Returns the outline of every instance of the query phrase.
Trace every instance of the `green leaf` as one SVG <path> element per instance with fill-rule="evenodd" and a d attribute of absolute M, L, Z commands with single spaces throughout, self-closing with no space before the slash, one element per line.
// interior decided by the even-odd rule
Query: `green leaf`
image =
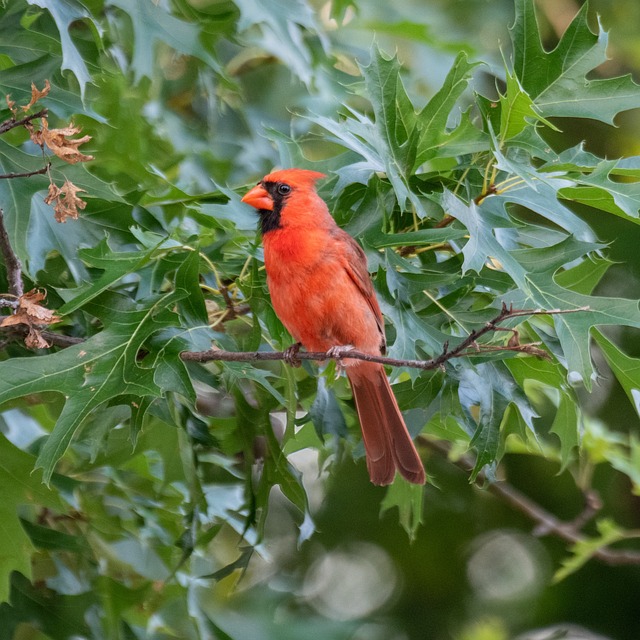
<path fill-rule="evenodd" d="M 223 367 L 222 376 L 226 386 L 230 390 L 241 383 L 242 380 L 252 380 L 256 382 L 266 389 L 282 406 L 288 406 L 284 397 L 272 384 L 269 380 L 271 378 L 277 378 L 276 374 L 270 371 L 253 366 L 249 363 L 235 362 L 225 362 L 220 364 Z"/>
<path fill-rule="evenodd" d="M 608 459 L 613 468 L 627 475 L 632 484 L 632 491 L 635 496 L 640 496 L 640 439 L 632 433 L 629 438 L 629 444 L 627 449 L 621 454 L 618 450 L 614 453 L 611 449 Z"/>
<path fill-rule="evenodd" d="M 507 70 L 506 75 L 506 90 L 504 95 L 500 95 L 501 115 L 499 137 L 501 144 L 520 134 L 533 123 L 538 122 L 543 123 L 553 129 L 557 129 L 541 116 L 531 97 L 525 92 L 516 76 Z"/>
<path fill-rule="evenodd" d="M 616 378 L 624 390 L 636 412 L 640 417 L 640 359 L 630 357 L 623 353 L 598 330 L 594 330 L 592 334 L 596 342 L 601 349 L 609 366 L 612 370 Z"/>
<path fill-rule="evenodd" d="M 472 108 L 469 109 L 461 114 L 459 123 L 450 132 L 449 130 L 437 146 L 433 146 L 434 154 L 434 158 L 453 158 L 470 154 L 487 151 L 490 149 L 490 138 L 485 131 L 484 131 L 475 124 Z"/>
<path fill-rule="evenodd" d="M 372 228 L 365 236 L 366 243 L 377 249 L 389 247 L 415 246 L 417 247 L 443 243 L 463 238 L 467 233 L 464 229 L 449 226 L 444 228 L 440 228 L 422 229 L 417 231 L 401 233 L 385 233 L 378 227 Z"/>
<path fill-rule="evenodd" d="M 166 11 L 163 4 L 144 2 L 138 2 L 132 3 L 128 0 L 109 0 L 109 4 L 117 7 L 130 16 L 134 33 L 133 56 L 131 63 L 136 82 L 145 76 L 152 79 L 156 57 L 156 47 L 160 42 L 168 45 L 179 53 L 192 56 L 198 58 L 215 70 L 219 70 L 218 62 L 204 47 L 200 40 L 201 29 L 198 25 L 181 20 L 175 17 Z"/>
<path fill-rule="evenodd" d="M 484 363 L 475 368 L 465 368 L 458 371 L 459 381 L 458 394 L 469 426 L 474 432 L 470 444 L 477 452 L 476 463 L 469 480 L 474 480 L 485 465 L 493 463 L 497 457 L 500 445 L 500 428 L 505 417 L 508 405 L 512 402 L 517 402 L 522 409 L 521 413 L 529 428 L 533 429 L 531 419 L 534 414 L 523 395 L 517 392 L 515 384 L 507 372 L 502 371 L 490 363 Z"/>
<path fill-rule="evenodd" d="M 34 629 L 34 638 L 41 640 L 58 639 L 65 640 L 76 637 L 87 637 L 91 633 L 87 620 L 98 605 L 96 594 L 89 590 L 76 595 L 68 595 L 52 589 L 44 593 L 39 583 L 31 584 L 29 580 L 16 572 L 12 576 L 11 604 L 5 603 L 0 604 L 0 618 L 3 623 L 2 629 L 9 632 L 4 638 L 15 638 L 13 631 L 27 627 L 29 634 Z"/>
<path fill-rule="evenodd" d="M 339 23 L 341 23 L 345 18 L 348 9 L 354 6 L 353 0 L 334 0 L 331 5 L 331 17 Z"/>
<path fill-rule="evenodd" d="M 347 119 L 339 122 L 323 116 L 313 116 L 311 120 L 331 133 L 337 143 L 361 156 L 365 160 L 341 167 L 337 172 L 341 177 L 340 184 L 358 181 L 366 184 L 373 172 L 383 172 L 393 187 L 399 206 L 404 209 L 408 201 L 420 217 L 425 217 L 427 213 L 422 202 L 409 184 L 412 170 L 429 159 L 441 154 L 441 148 L 456 141 L 460 131 L 451 133 L 446 129 L 447 120 L 456 102 L 468 84 L 471 70 L 475 65 L 469 63 L 464 52 L 457 57 L 442 87 L 419 114 L 408 96 L 401 79 L 401 67 L 397 57 L 388 58 L 375 46 L 368 65 L 360 67 L 365 83 L 365 94 L 371 104 L 375 118 L 373 120 L 366 115 L 349 109 Z M 472 125 L 467 116 L 459 126 L 464 135 L 469 134 L 474 144 L 482 133 Z M 464 148 L 464 139 L 460 143 Z"/>
<path fill-rule="evenodd" d="M 218 570 L 210 574 L 199 576 L 199 579 L 219 581 L 233 574 L 236 570 L 240 570 L 242 575 L 246 572 L 247 568 L 255 550 L 254 547 L 248 546 L 240 547 L 240 554 L 238 558 L 232 562 Z"/>
<path fill-rule="evenodd" d="M 197 327 L 208 326 L 209 321 L 205 302 L 200 282 L 200 258 L 198 250 L 187 251 L 177 257 L 181 258 L 181 263 L 176 272 L 175 285 L 177 289 L 185 291 L 189 294 L 179 302 L 180 315 L 184 320 L 187 327 Z"/>
<path fill-rule="evenodd" d="M 25 265 L 29 274 L 35 281 L 38 271 L 46 267 L 46 259 L 54 252 L 59 253 L 66 263 L 73 279 L 78 283 L 91 280 L 88 270 L 79 256 L 79 247 L 95 246 L 108 235 L 111 247 L 116 247 L 132 239 L 128 227 L 131 223 L 131 208 L 118 203 L 101 203 L 94 208 L 90 203 L 79 220 L 70 220 L 63 224 L 57 222 L 54 217 L 53 208 L 44 202 L 44 192 L 39 192 L 31 199 L 28 234 L 28 257 Z"/>
<path fill-rule="evenodd" d="M 561 175 L 552 175 L 546 174 L 527 163 L 510 158 L 495 149 L 494 153 L 497 159 L 497 166 L 507 172 L 508 176 L 519 176 L 526 183 L 490 197 L 482 202 L 482 210 L 505 216 L 510 204 L 520 205 L 538 214 L 555 225 L 559 226 L 578 239 L 590 242 L 594 240 L 594 232 L 585 221 L 558 200 L 558 191 L 570 185 L 569 180 Z"/>
<path fill-rule="evenodd" d="M 524 267 L 527 272 L 542 272 L 550 270 L 555 271 L 564 265 L 606 246 L 598 243 L 582 242 L 570 236 L 559 243 L 544 247 L 511 251 L 511 255 L 517 259 L 518 263 Z M 586 268 L 593 268 L 593 261 L 585 260 Z M 572 282 L 576 279 L 577 273 L 570 281 Z M 569 281 L 569 277 L 565 275 L 565 281 Z"/>
<path fill-rule="evenodd" d="M 324 376 L 318 376 L 317 393 L 309 413 L 317 434 L 322 439 L 325 434 L 330 434 L 341 437 L 345 437 L 348 433 L 344 416 L 336 399 L 333 389 L 327 386 Z"/>
<path fill-rule="evenodd" d="M 495 229 L 514 226 L 507 218 L 494 216 L 486 207 L 479 208 L 475 203 L 466 204 L 449 191 L 445 190 L 442 195 L 441 203 L 445 212 L 459 220 L 467 229 L 469 233 L 469 238 L 462 250 L 464 257 L 462 268 L 463 273 L 470 270 L 480 273 L 490 258 L 497 260 L 520 289 L 528 290 L 525 268 L 506 250 L 502 247 L 495 234 Z"/>
<path fill-rule="evenodd" d="M 587 538 L 578 542 L 571 547 L 572 556 L 562 561 L 562 567 L 555 574 L 553 578 L 553 583 L 558 583 L 577 571 L 589 561 L 597 551 L 626 538 L 625 532 L 620 528 L 610 519 L 602 519 L 597 522 L 598 533 L 598 537 Z"/>
<path fill-rule="evenodd" d="M 92 163 L 79 163 L 72 165 L 58 163 L 50 169 L 52 178 L 56 184 L 62 184 L 67 179 L 84 191 L 80 194 L 82 199 L 90 202 L 94 200 L 98 200 L 110 203 L 125 203 L 124 199 L 117 191 L 113 184 L 102 180 L 88 170 L 92 165 Z"/>
<path fill-rule="evenodd" d="M 452 132 L 447 131 L 447 124 L 451 113 L 459 98 L 467 87 L 471 77 L 471 71 L 478 63 L 469 63 L 466 53 L 460 52 L 456 58 L 442 86 L 430 100 L 417 116 L 417 125 L 419 129 L 417 144 L 417 155 L 413 169 L 437 155 L 438 149 L 451 143 L 451 136 L 456 137 L 456 129 Z M 466 125 L 469 121 L 465 118 L 460 125 L 467 135 L 472 132 Z M 464 153 L 470 153 L 474 150 L 467 146 Z"/>
<path fill-rule="evenodd" d="M 596 165 L 590 173 L 580 174 L 575 178 L 577 185 L 560 189 L 558 196 L 566 199 L 576 201 L 606 212 L 612 213 L 640 225 L 640 217 L 638 213 L 640 206 L 640 182 L 623 182 L 611 180 L 610 176 L 615 175 L 618 164 L 617 160 L 603 160 Z"/>
<path fill-rule="evenodd" d="M 608 37 L 598 23 L 598 34 L 591 33 L 587 20 L 589 2 L 585 2 L 553 51 L 547 53 L 541 44 L 533 0 L 516 0 L 516 19 L 510 30 L 514 51 L 514 70 L 524 89 L 533 99 L 542 116 L 590 118 L 611 124 L 617 112 L 640 107 L 640 87 L 632 80 L 630 75 L 609 79 L 587 80 L 586 75 L 607 60 L 606 52 Z"/>
<path fill-rule="evenodd" d="M 33 176 L 27 180 L 7 179 L 0 180 L 0 200 L 2 204 L 5 226 L 13 249 L 24 265 L 30 257 L 30 253 L 28 247 L 29 213 L 31 200 L 34 194 L 40 190 L 47 188 L 49 182 L 46 176 Z M 0 139 L 0 170 L 3 174 L 28 172 L 40 169 L 44 166 L 42 155 L 38 157 L 24 152 Z"/>
<path fill-rule="evenodd" d="M 388 355 L 395 358 L 408 359 L 422 358 L 423 353 L 417 349 L 419 344 L 428 353 L 440 353 L 443 344 L 451 337 L 433 326 L 414 310 L 409 301 L 398 298 L 394 299 L 385 281 L 383 284 L 384 272 L 380 269 L 376 282 L 376 287 L 379 293 L 379 301 L 382 312 L 391 322 L 395 330 L 395 338 L 388 348 Z M 414 380 L 419 374 L 419 369 L 411 368 L 407 372 Z"/>
<path fill-rule="evenodd" d="M 62 315 L 69 314 L 95 298 L 128 274 L 138 270 L 149 261 L 153 251 L 136 251 L 123 253 L 115 252 L 109 247 L 108 240 L 104 239 L 98 246 L 92 249 L 81 249 L 78 253 L 79 257 L 88 265 L 103 270 L 102 275 L 94 279 L 90 286 L 81 288 L 81 290 L 77 295 L 73 295 L 76 290 L 67 290 L 58 292 L 66 298 L 74 296 L 57 311 Z"/>
<path fill-rule="evenodd" d="M 424 487 L 406 482 L 404 479 L 398 476 L 388 488 L 384 498 L 381 503 L 380 508 L 381 515 L 387 511 L 397 507 L 399 514 L 399 520 L 401 525 L 407 533 L 411 541 L 415 540 L 419 528 L 423 521 L 423 509 Z"/>
<path fill-rule="evenodd" d="M 18 508 L 23 505 L 47 506 L 53 509 L 62 509 L 62 505 L 57 495 L 42 484 L 41 473 L 34 472 L 35 459 L 9 442 L 4 435 L 0 434 L 0 483 L 3 488 L 3 498 L 0 502 L 0 544 L 3 550 L 0 556 L 0 602 L 6 602 L 9 597 L 9 581 L 12 571 L 18 571 L 31 580 L 32 575 L 31 564 L 31 554 L 36 550 L 18 518 Z"/>
<path fill-rule="evenodd" d="M 144 305 L 135 306 L 123 297 L 109 296 L 93 303 L 92 311 L 104 319 L 105 329 L 83 343 L 53 354 L 36 358 L 14 358 L 4 363 L 5 376 L 0 382 L 0 403 L 29 394 L 47 391 L 56 391 L 66 396 L 65 404 L 52 433 L 45 442 L 38 458 L 38 466 L 44 470 L 44 481 L 49 482 L 56 463 L 68 447 L 74 434 L 88 415 L 102 404 L 124 394 L 160 397 L 164 391 L 155 383 L 155 369 L 144 362 L 138 362 L 138 353 L 147 339 L 159 330 L 176 324 L 177 318 L 170 309 L 185 293 L 177 291 L 149 301 Z"/>
<path fill-rule="evenodd" d="M 305 41 L 305 32 L 318 35 L 326 46 L 323 31 L 311 6 L 302 0 L 294 0 L 284 3 L 274 3 L 267 0 L 236 0 L 235 3 L 241 14 L 237 27 L 249 44 L 256 44 L 282 61 L 307 85 L 312 81 L 313 75 L 312 69 L 313 65 L 312 52 Z M 260 29 L 256 34 L 252 27 L 259 25 Z"/>
<path fill-rule="evenodd" d="M 579 293 L 590 295 L 596 286 L 613 263 L 606 259 L 596 256 L 589 256 L 578 264 L 568 269 L 558 272 L 555 276 L 555 281 L 560 285 Z"/>
<path fill-rule="evenodd" d="M 369 64 L 361 67 L 365 83 L 366 93 L 372 104 L 375 120 L 371 128 L 376 138 L 367 140 L 368 144 L 373 144 L 388 178 L 392 185 L 401 208 L 405 207 L 408 199 L 421 212 L 422 205 L 409 186 L 409 174 L 416 160 L 417 142 L 416 115 L 414 108 L 405 91 L 400 75 L 400 65 L 397 57 L 386 58 L 378 48 L 373 47 Z"/>
<path fill-rule="evenodd" d="M 559 404 L 550 432 L 556 434 L 560 440 L 560 452 L 561 464 L 560 473 L 565 470 L 573 458 L 574 450 L 578 448 L 580 443 L 579 436 L 579 412 L 576 400 L 563 390 L 560 395 L 560 399 Z"/>
<path fill-rule="evenodd" d="M 19 104 L 27 104 L 31 97 L 31 82 L 41 89 L 44 85 L 46 79 L 51 81 L 51 90 L 49 95 L 39 101 L 38 105 L 46 107 L 53 113 L 67 121 L 78 114 L 83 114 L 92 118 L 98 122 L 105 122 L 105 118 L 101 116 L 90 107 L 85 107 L 79 95 L 67 88 L 65 83 L 59 81 L 60 57 L 48 50 L 39 57 L 6 69 L 0 74 L 0 95 L 9 94 Z M 31 41 L 31 35 L 27 36 L 21 31 L 21 42 L 15 43 L 15 47 L 24 49 L 24 40 L 26 36 Z M 50 37 L 46 38 L 51 41 Z"/>
<path fill-rule="evenodd" d="M 589 350 L 589 334 L 592 327 L 600 325 L 623 325 L 640 328 L 640 314 L 637 300 L 585 295 L 560 286 L 556 281 L 551 270 L 543 273 L 532 273 L 527 275 L 529 299 L 524 298 L 521 292 L 514 292 L 508 298 L 517 305 L 525 307 L 532 304 L 534 308 L 570 310 L 588 306 L 588 310 L 562 314 L 554 316 L 554 322 L 567 364 L 570 377 L 575 381 L 576 374 L 590 390 L 593 371 Z"/>
<path fill-rule="evenodd" d="M 506 148 L 512 148 L 524 151 L 533 158 L 537 158 L 550 163 L 557 161 L 557 156 L 545 139 L 540 135 L 539 128 L 531 126 L 525 128 L 518 134 L 505 142 Z"/>
<path fill-rule="evenodd" d="M 287 499 L 305 515 L 309 516 L 309 508 L 308 499 L 302 483 L 302 477 L 300 473 L 288 460 L 281 448 L 271 428 L 266 428 L 266 437 L 269 454 L 265 460 L 264 479 L 271 486 L 278 485 Z"/>
<path fill-rule="evenodd" d="M 93 24 L 91 15 L 83 5 L 76 0 L 26 0 L 31 4 L 47 9 L 54 20 L 59 31 L 62 54 L 62 70 L 68 69 L 74 73 L 80 86 L 80 94 L 84 98 L 85 85 L 91 81 L 91 77 L 85 62 L 69 34 L 69 28 L 72 23 L 82 20 L 87 20 Z M 96 34 L 95 26 L 92 33 Z"/>
<path fill-rule="evenodd" d="M 21 525 L 28 535 L 34 546 L 40 549 L 69 551 L 76 553 L 81 553 L 89 551 L 90 547 L 85 538 L 79 536 L 73 535 L 47 527 L 35 524 L 21 518 Z"/>

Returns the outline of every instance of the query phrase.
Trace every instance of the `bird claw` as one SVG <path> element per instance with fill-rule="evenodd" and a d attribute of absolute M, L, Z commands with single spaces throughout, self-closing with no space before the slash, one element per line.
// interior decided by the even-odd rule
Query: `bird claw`
<path fill-rule="evenodd" d="M 345 370 L 345 366 L 341 360 L 350 352 L 355 350 L 355 347 L 351 345 L 338 345 L 334 346 L 327 350 L 327 356 L 334 359 L 336 363 L 336 379 L 340 377 L 341 373 Z"/>
<path fill-rule="evenodd" d="M 283 358 L 286 363 L 293 367 L 300 367 L 302 363 L 300 358 L 298 356 L 301 346 L 302 346 L 300 342 L 296 342 L 289 346 L 283 353 Z"/>
<path fill-rule="evenodd" d="M 355 350 L 355 347 L 351 345 L 338 345 L 334 346 L 327 350 L 327 357 L 333 358 L 339 362 L 350 352 Z"/>

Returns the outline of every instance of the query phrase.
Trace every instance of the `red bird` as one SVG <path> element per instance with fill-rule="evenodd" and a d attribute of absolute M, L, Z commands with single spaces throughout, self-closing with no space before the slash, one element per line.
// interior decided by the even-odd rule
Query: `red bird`
<path fill-rule="evenodd" d="M 337 226 L 325 203 L 316 193 L 315 182 L 325 176 L 319 172 L 297 169 L 284 169 L 267 175 L 241 199 L 257 209 L 260 217 L 267 282 L 275 312 L 293 337 L 308 350 L 325 352 L 334 347 L 350 346 L 363 352 L 378 355 L 384 353 L 386 345 L 383 319 L 368 272 L 365 253 L 353 238 Z M 405 424 L 382 365 L 348 358 L 344 363 L 360 420 L 370 478 L 374 484 L 385 485 L 393 481 L 396 469 L 409 482 L 420 484 L 425 482 L 424 468 Z"/>

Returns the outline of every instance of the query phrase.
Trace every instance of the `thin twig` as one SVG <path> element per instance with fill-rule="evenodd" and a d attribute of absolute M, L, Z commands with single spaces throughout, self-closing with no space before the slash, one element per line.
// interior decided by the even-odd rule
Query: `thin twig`
<path fill-rule="evenodd" d="M 511 318 L 536 315 L 554 315 L 587 311 L 588 306 L 569 310 L 555 309 L 547 311 L 541 310 L 514 309 L 503 304 L 500 313 L 481 328 L 472 332 L 452 349 L 446 343 L 440 356 L 427 360 L 414 360 L 393 358 L 365 353 L 354 349 L 346 350 L 338 355 L 334 352 L 298 352 L 297 357 L 301 360 L 315 360 L 320 361 L 333 358 L 339 360 L 347 358 L 379 363 L 391 366 L 416 368 L 424 370 L 432 370 L 441 367 L 444 363 L 453 358 L 477 355 L 482 354 L 482 345 L 475 344 L 477 340 L 484 335 L 501 329 L 498 324 Z M 216 349 L 200 352 L 181 352 L 182 360 L 199 362 L 220 361 L 243 362 L 288 360 L 288 352 L 264 352 L 260 351 L 242 352 L 233 352 Z M 505 346 L 505 350 L 532 352 L 536 355 L 541 355 L 529 350 L 533 345 Z M 489 350 L 494 351 L 495 346 Z"/>
<path fill-rule="evenodd" d="M 50 344 L 58 347 L 65 348 L 85 342 L 84 338 L 60 334 L 50 331 L 41 331 L 41 336 Z"/>
<path fill-rule="evenodd" d="M 214 330 L 217 326 L 226 322 L 240 317 L 246 315 L 251 312 L 251 307 L 247 304 L 232 305 L 231 307 L 227 307 L 218 314 L 221 314 L 210 323 L 210 328 Z"/>
<path fill-rule="evenodd" d="M 230 320 L 235 319 L 237 316 L 235 306 L 230 294 L 227 286 L 223 284 L 220 284 L 219 289 L 221 295 L 225 303 L 226 308 L 227 312 L 226 318 Z"/>
<path fill-rule="evenodd" d="M 62 348 L 67 348 L 85 342 L 85 338 L 66 335 L 47 330 L 43 330 L 38 332 L 50 345 Z M 30 327 L 24 324 L 20 324 L 0 329 L 2 332 L 2 340 L 0 344 L 0 351 L 9 344 L 18 340 L 24 339 L 29 332 Z"/>
<path fill-rule="evenodd" d="M 16 299 L 21 297 L 24 292 L 22 277 L 22 266 L 20 261 L 13 249 L 4 222 L 4 214 L 2 209 L 0 209 L 0 251 L 6 267 L 9 292 Z"/>
<path fill-rule="evenodd" d="M 47 116 L 49 110 L 45 108 L 34 114 L 28 115 L 23 118 L 18 120 L 14 117 L 0 123 L 0 135 L 14 128 L 25 125 L 35 119 Z"/>
<path fill-rule="evenodd" d="M 580 527 L 584 524 L 584 517 L 579 516 L 576 520 L 569 522 L 563 521 L 527 496 L 508 482 L 501 480 L 486 484 L 486 489 L 516 510 L 528 517 L 536 525 L 534 532 L 538 535 L 552 535 L 572 545 L 589 540 L 581 531 Z M 612 549 L 604 547 L 594 552 L 592 556 L 602 562 L 611 565 L 640 565 L 640 552 L 632 550 Z M 433 441 L 424 437 L 419 437 L 419 443 L 445 456 L 455 465 L 467 473 L 471 472 L 475 467 L 475 461 L 471 455 L 466 454 L 454 459 L 448 457 L 450 448 L 446 443 L 439 441 Z M 481 482 L 486 480 L 486 476 L 481 471 L 477 477 Z M 589 509 L 589 516 L 598 505 L 593 504 Z"/>
<path fill-rule="evenodd" d="M 17 299 L 14 299 L 0 298 L 0 308 L 16 308 L 20 305 Z"/>
<path fill-rule="evenodd" d="M 439 222 L 434 225 L 434 228 L 444 228 L 448 226 L 456 220 L 457 219 L 453 216 L 446 214 Z"/>
<path fill-rule="evenodd" d="M 50 162 L 40 169 L 28 172 L 16 173 L 0 174 L 0 179 L 28 178 L 37 175 L 41 175 L 47 173 L 51 166 Z"/>

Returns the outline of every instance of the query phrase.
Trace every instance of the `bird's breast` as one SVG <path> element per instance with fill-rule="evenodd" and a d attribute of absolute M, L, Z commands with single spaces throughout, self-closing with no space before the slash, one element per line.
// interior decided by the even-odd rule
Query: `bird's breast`
<path fill-rule="evenodd" d="M 289 332 L 310 351 L 325 351 L 336 345 L 352 345 L 359 349 L 374 353 L 380 353 L 380 338 L 375 316 L 367 302 L 345 270 L 338 251 L 334 244 L 325 242 L 318 235 L 308 234 L 302 238 L 293 239 L 284 234 L 274 231 L 264 237 L 265 262 L 267 281 L 274 310 Z"/>

